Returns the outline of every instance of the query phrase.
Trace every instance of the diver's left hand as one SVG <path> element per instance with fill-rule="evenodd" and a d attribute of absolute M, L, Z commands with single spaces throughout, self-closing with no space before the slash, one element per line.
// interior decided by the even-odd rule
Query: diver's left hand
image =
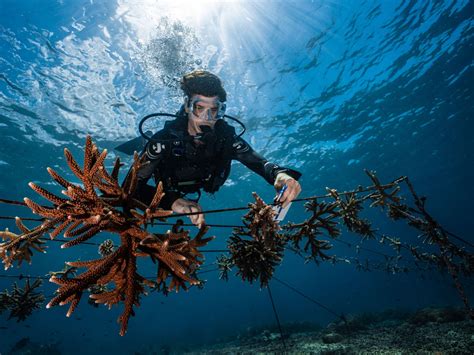
<path fill-rule="evenodd" d="M 177 213 L 199 213 L 197 214 L 193 214 L 189 215 L 191 222 L 199 228 L 205 225 L 205 221 L 204 214 L 197 212 L 202 212 L 202 208 L 197 202 L 188 200 L 183 198 L 179 198 L 175 201 L 174 201 L 171 207 L 172 210 Z"/>
<path fill-rule="evenodd" d="M 285 173 L 278 173 L 274 185 L 274 186 L 277 191 L 277 195 L 278 197 L 278 192 L 282 189 L 285 184 L 287 185 L 287 189 L 283 194 L 280 200 L 284 209 L 292 200 L 294 200 L 299 195 L 301 191 L 301 187 L 297 180 L 293 178 Z"/>

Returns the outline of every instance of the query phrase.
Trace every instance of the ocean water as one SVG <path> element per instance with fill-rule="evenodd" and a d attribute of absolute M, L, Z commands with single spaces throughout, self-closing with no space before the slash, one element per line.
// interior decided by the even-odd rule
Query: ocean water
<path fill-rule="evenodd" d="M 384 183 L 406 174 L 420 194 L 427 197 L 427 210 L 449 231 L 473 242 L 472 199 L 474 195 L 473 63 L 474 9 L 473 1 L 353 1 L 331 0 L 299 1 L 167 1 L 137 0 L 77 1 L 1 0 L 0 11 L 0 199 L 22 200 L 24 196 L 40 200 L 27 184 L 32 181 L 52 190 L 56 189 L 45 168 L 54 167 L 65 177 L 72 179 L 62 152 L 66 146 L 78 157 L 89 134 L 100 148 L 110 150 L 107 166 L 112 166 L 116 145 L 137 136 L 139 118 L 153 112 L 176 112 L 183 100 L 176 81 L 185 73 L 201 67 L 220 75 L 228 94 L 228 113 L 240 118 L 248 128 L 244 138 L 268 160 L 302 171 L 302 197 L 324 194 L 326 186 L 343 191 L 371 184 L 363 169 L 375 170 Z M 215 271 L 203 274 L 206 287 L 164 296 L 156 292 L 142 298 L 125 336 L 120 338 L 117 320 L 123 306 L 93 308 L 83 299 L 71 317 L 66 319 L 66 307 L 41 308 L 24 322 L 9 321 L 6 312 L 0 316 L 0 353 L 5 353 L 22 337 L 41 344 L 55 343 L 63 353 L 131 353 L 178 346 L 190 348 L 253 328 L 276 323 L 267 291 L 241 281 L 235 274 L 225 283 Z M 343 314 L 392 308 L 413 310 L 431 305 L 463 306 L 448 275 L 434 272 L 393 274 L 382 271 L 360 272 L 352 264 L 306 263 L 288 250 L 275 275 L 335 311 Z M 236 161 L 226 185 L 214 196 L 204 195 L 200 202 L 205 210 L 244 206 L 251 201 L 254 190 L 269 203 L 274 195 L 273 187 Z M 4 276 L 44 276 L 50 271 L 62 269 L 64 261 L 97 257 L 96 247 L 85 245 L 63 250 L 51 242 L 47 254 L 34 254 L 32 264 L 0 272 L 0 290 L 10 288 L 16 279 Z M 270 283 L 281 322 L 308 321 L 323 325 L 335 320 L 333 315 L 278 283 Z M 380 231 L 414 244 L 420 243 L 416 231 L 369 211 L 368 215 Z M 331 253 L 340 257 L 354 257 L 359 236 L 344 231 L 340 238 L 353 246 L 333 242 Z M 243 213 L 239 211 L 205 217 L 208 223 L 239 224 Z M 217 236 L 207 249 L 224 249 L 232 229 L 214 228 L 208 234 Z M 0 204 L 0 215 L 31 217 L 28 208 Z M 303 221 L 307 216 L 301 203 L 294 203 L 286 221 Z M 370 240 L 361 246 L 387 254 L 394 250 Z M 361 260 L 384 261 L 381 255 L 361 250 Z M 45 280 L 41 289 L 49 300 L 56 287 Z M 206 253 L 206 269 L 213 270 L 217 253 Z M 0 220 L 1 229 L 15 229 L 13 220 Z M 153 275 L 154 268 L 148 264 L 143 273 Z M 164 122 L 157 120 L 153 129 L 159 129 Z M 472 300 L 473 288 L 466 288 Z M 121 155 L 128 166 L 131 159 Z"/>

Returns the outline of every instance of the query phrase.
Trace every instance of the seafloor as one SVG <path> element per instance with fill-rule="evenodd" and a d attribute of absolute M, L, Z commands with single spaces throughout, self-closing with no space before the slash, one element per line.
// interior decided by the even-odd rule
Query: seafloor
<path fill-rule="evenodd" d="M 188 354 L 238 354 L 279 353 L 310 354 L 474 354 L 474 321 L 467 318 L 462 310 L 447 308 L 427 308 L 414 313 L 391 311 L 375 314 L 363 314 L 356 316 L 348 317 L 345 322 L 333 323 L 323 328 L 310 330 L 308 324 L 282 326 L 285 338 L 283 342 L 277 329 L 250 330 L 247 334 L 242 334 L 236 339 L 186 352 Z"/>
<path fill-rule="evenodd" d="M 248 328 L 235 337 L 223 340 L 218 343 L 198 346 L 172 343 L 165 345 L 143 345 L 141 349 L 137 349 L 129 355 L 162 354 L 275 354 L 397 354 L 474 354 L 474 320 L 467 318 L 465 310 L 450 308 L 426 308 L 413 313 L 397 310 L 391 310 L 379 313 L 366 313 L 348 316 L 342 321 L 323 327 L 308 322 L 286 324 L 282 325 L 284 341 L 280 337 L 279 327 Z M 62 353 L 60 343 L 52 344 L 38 344 L 25 337 L 20 340 L 5 354 L 40 355 L 58 355 Z"/>

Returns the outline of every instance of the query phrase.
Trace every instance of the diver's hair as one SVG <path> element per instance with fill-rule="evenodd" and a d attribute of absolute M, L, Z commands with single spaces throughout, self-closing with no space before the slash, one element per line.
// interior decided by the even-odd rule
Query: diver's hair
<path fill-rule="evenodd" d="M 183 76 L 181 80 L 181 88 L 189 99 L 193 95 L 214 96 L 218 96 L 220 101 L 225 102 L 226 100 L 226 92 L 223 87 L 221 81 L 218 76 L 207 71 L 203 70 L 196 70 Z"/>

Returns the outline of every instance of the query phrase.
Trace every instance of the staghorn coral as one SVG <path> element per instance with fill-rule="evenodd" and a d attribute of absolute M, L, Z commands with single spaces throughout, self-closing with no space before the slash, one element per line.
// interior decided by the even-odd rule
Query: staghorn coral
<path fill-rule="evenodd" d="M 338 212 L 347 228 L 351 231 L 362 235 L 364 240 L 366 238 L 374 239 L 374 230 L 371 229 L 371 225 L 368 220 L 359 218 L 359 212 L 363 209 L 362 205 L 363 199 L 356 198 L 355 192 L 346 193 L 343 200 L 340 196 L 336 189 L 328 189 L 329 194 L 333 197 L 339 209 Z"/>
<path fill-rule="evenodd" d="M 228 282 L 228 273 L 232 270 L 233 264 L 232 258 L 225 255 L 221 255 L 217 257 L 217 263 L 219 271 L 219 279 L 223 279 Z"/>
<path fill-rule="evenodd" d="M 271 206 L 265 204 L 263 200 L 254 192 L 255 203 L 249 204 L 250 211 L 243 217 L 244 227 L 235 228 L 233 234 L 229 240 L 228 245 L 231 255 L 231 259 L 229 262 L 238 268 L 237 274 L 251 283 L 260 278 L 260 287 L 266 287 L 273 274 L 275 267 L 281 263 L 285 246 L 287 242 L 283 235 L 279 233 L 280 228 L 277 222 L 274 220 L 275 214 Z M 241 237 L 249 237 L 252 239 L 244 239 Z"/>
<path fill-rule="evenodd" d="M 377 190 L 366 197 L 373 201 L 369 207 L 379 206 L 383 208 L 387 206 L 393 205 L 400 206 L 401 204 L 402 198 L 397 195 L 400 190 L 399 182 L 403 181 L 406 177 L 402 177 L 396 180 L 392 186 L 383 186 L 380 182 L 377 176 L 375 171 L 371 171 L 365 170 L 365 172 L 369 177 L 372 181 L 373 185 L 369 188 Z M 392 192 L 385 192 L 389 188 L 393 188 Z"/>
<path fill-rule="evenodd" d="M 20 262 L 27 257 L 20 257 L 24 251 L 35 246 L 41 236 L 48 231 L 52 240 L 61 234 L 71 239 L 63 244 L 62 249 L 81 244 L 103 231 L 119 234 L 121 244 L 109 254 L 95 260 L 68 262 L 69 267 L 87 269 L 77 276 L 71 277 L 67 274 L 55 275 L 51 276 L 50 281 L 59 285 L 56 296 L 48 303 L 47 308 L 57 305 L 71 304 L 66 316 L 70 316 L 78 304 L 84 292 L 93 287 L 114 286 L 103 292 L 90 294 L 96 303 L 110 306 L 124 302 L 124 310 L 118 320 L 121 324 L 120 335 L 125 334 L 130 316 L 134 315 L 134 306 L 139 306 L 140 295 L 145 293 L 145 286 L 165 285 L 167 279 L 171 278 L 170 284 L 166 289 L 186 288 L 188 283 L 192 285 L 199 284 L 199 280 L 191 276 L 204 260 L 198 248 L 208 243 L 213 238 L 202 238 L 208 229 L 203 227 L 195 238 L 191 239 L 188 232 L 153 234 L 144 229 L 156 219 L 162 220 L 173 213 L 158 207 L 164 194 L 161 183 L 158 185 L 154 197 L 148 206 L 134 198 L 138 170 L 145 164 L 144 160 L 135 153 L 133 165 L 121 185 L 118 180 L 120 160 L 116 159 L 112 173 L 108 173 L 104 166 L 107 150 L 100 152 L 88 135 L 85 146 L 83 167 L 81 168 L 67 148 L 65 151 L 66 161 L 72 171 L 81 182 L 82 186 L 65 180 L 51 168 L 47 169 L 52 178 L 65 189 L 62 192 L 67 198 L 57 196 L 33 183 L 29 184 L 31 188 L 43 197 L 53 203 L 52 207 L 42 206 L 27 198 L 23 200 L 34 213 L 46 218 L 43 224 L 31 230 L 24 229 L 21 235 L 7 235 L 10 241 L 0 244 L 0 253 L 6 268 L 11 267 L 14 260 Z M 156 283 L 146 279 L 138 273 L 136 259 L 140 257 L 146 257 L 158 263 Z"/>
<path fill-rule="evenodd" d="M 339 213 L 336 211 L 337 203 L 332 203 L 328 204 L 324 202 L 318 203 L 316 199 L 305 204 L 305 209 L 313 214 L 306 220 L 302 223 L 297 224 L 289 223 L 282 227 L 286 232 L 285 237 L 292 242 L 295 252 L 300 253 L 301 249 L 300 244 L 304 236 L 306 239 L 306 243 L 303 249 L 307 253 L 309 248 L 310 253 L 307 259 L 312 259 L 319 264 L 318 258 L 322 260 L 329 260 L 333 258 L 324 252 L 332 247 L 328 241 L 316 239 L 322 234 L 324 229 L 330 237 L 335 238 L 340 235 L 340 230 L 336 227 L 338 223 L 333 220 L 339 216 Z"/>
<path fill-rule="evenodd" d="M 15 283 L 13 289 L 10 294 L 7 289 L 0 294 L 0 314 L 2 310 L 9 310 L 10 312 L 9 319 L 13 318 L 17 318 L 17 322 L 25 320 L 34 310 L 39 308 L 41 303 L 45 300 L 42 294 L 35 291 L 43 282 L 39 279 L 35 280 L 31 286 L 28 278 L 23 289 L 21 288 Z"/>
<path fill-rule="evenodd" d="M 389 205 L 389 217 L 394 217 L 394 219 L 406 219 L 409 225 L 419 230 L 421 233 L 418 237 L 422 239 L 423 243 L 434 244 L 439 248 L 439 254 L 419 253 L 416 247 L 403 245 L 406 248 L 411 251 L 412 255 L 419 261 L 425 261 L 433 263 L 443 270 L 448 271 L 471 319 L 474 319 L 474 309 L 471 308 L 468 298 L 460 281 L 460 272 L 467 276 L 471 276 L 474 271 L 474 255 L 459 247 L 451 241 L 446 230 L 427 212 L 425 207 L 426 197 L 419 197 L 415 191 L 410 181 L 406 176 L 397 180 L 406 183 L 415 203 L 415 207 L 410 207 L 400 204 L 400 198 L 393 195 L 399 190 L 395 189 L 392 194 L 385 195 L 384 203 L 379 203 L 383 206 Z M 366 172 L 372 180 L 380 196 L 383 189 L 376 177 L 374 172 Z M 399 251 L 402 245 L 400 241 L 391 239 L 392 245 Z"/>
<path fill-rule="evenodd" d="M 178 292 L 180 288 L 187 290 L 186 281 L 190 284 L 199 286 L 202 282 L 193 276 L 204 261 L 203 255 L 199 252 L 198 248 L 206 244 L 215 237 L 203 238 L 209 227 L 202 226 L 195 238 L 191 239 L 188 231 L 178 230 L 182 221 L 173 226 L 173 230 L 168 230 L 165 234 L 157 235 L 149 235 L 140 242 L 139 249 L 151 257 L 153 261 L 158 263 L 158 270 L 156 282 L 158 287 L 166 294 L 170 291 L 174 290 Z M 166 285 L 166 278 L 171 277 L 170 285 Z"/>
<path fill-rule="evenodd" d="M 58 271 L 51 271 L 46 275 L 50 277 L 50 278 L 54 276 L 57 277 L 66 278 L 70 276 L 75 276 L 77 272 L 77 268 L 69 266 L 66 262 L 62 270 Z"/>
<path fill-rule="evenodd" d="M 4 231 L 0 231 L 0 236 L 4 240 L 8 240 L 8 241 L 0 244 L 0 257 L 3 260 L 6 270 L 13 266 L 13 262 L 17 262 L 17 266 L 21 266 L 22 262 L 26 261 L 31 265 L 31 257 L 33 254 L 33 250 L 43 253 L 46 253 L 44 241 L 40 239 L 47 231 L 49 223 L 43 224 L 31 230 L 24 225 L 20 218 L 16 217 L 15 219 L 17 228 L 21 231 L 22 234 L 16 234 L 9 231 L 8 228 Z"/>
<path fill-rule="evenodd" d="M 8 293 L 6 289 L 5 291 L 0 293 L 0 314 L 7 310 L 10 304 L 10 298 Z"/>

